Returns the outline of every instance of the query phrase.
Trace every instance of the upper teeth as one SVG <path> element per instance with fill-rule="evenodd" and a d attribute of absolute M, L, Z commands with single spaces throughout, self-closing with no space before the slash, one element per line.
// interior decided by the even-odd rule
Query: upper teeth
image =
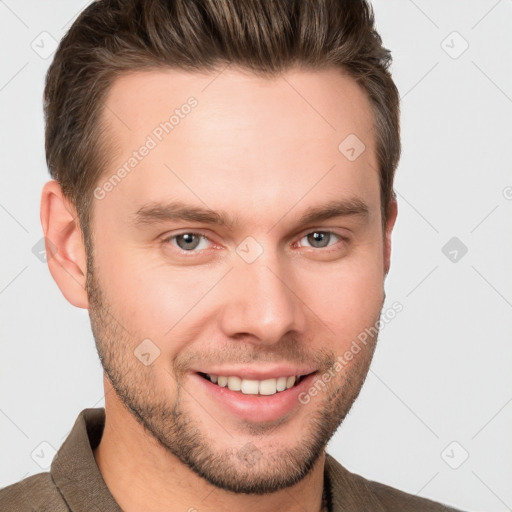
<path fill-rule="evenodd" d="M 295 376 L 274 378 L 263 380 L 242 379 L 236 376 L 220 376 L 206 374 L 208 379 L 222 387 L 226 387 L 233 391 L 240 391 L 245 394 L 252 394 L 271 395 L 289 388 L 293 387 L 297 379 Z"/>

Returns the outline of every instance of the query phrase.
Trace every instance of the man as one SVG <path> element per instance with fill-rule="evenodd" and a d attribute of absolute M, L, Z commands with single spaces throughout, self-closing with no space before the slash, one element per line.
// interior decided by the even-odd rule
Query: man
<path fill-rule="evenodd" d="M 363 1 L 326 1 L 118 0 L 92 3 L 80 16 L 62 41 L 48 72 L 45 92 L 46 152 L 52 179 L 42 190 L 41 215 L 51 273 L 69 303 L 89 310 L 94 337 L 104 370 L 105 409 L 84 409 L 48 472 L 33 476 L 0 491 L 1 510 L 204 511 L 237 510 L 323 511 L 454 510 L 351 474 L 325 452 L 325 447 L 358 396 L 373 355 L 385 295 L 383 283 L 390 266 L 391 234 L 398 213 L 392 183 L 400 152 L 398 94 L 387 68 L 391 59 L 374 28 L 371 8 Z"/>

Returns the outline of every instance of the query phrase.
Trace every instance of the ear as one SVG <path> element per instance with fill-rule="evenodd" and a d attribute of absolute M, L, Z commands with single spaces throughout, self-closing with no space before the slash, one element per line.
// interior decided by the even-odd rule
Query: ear
<path fill-rule="evenodd" d="M 398 212 L 397 203 L 396 199 L 392 199 L 389 204 L 387 214 L 387 219 L 385 228 L 384 239 L 384 270 L 386 276 L 389 271 L 390 267 L 391 253 L 391 237 L 397 216 Z"/>
<path fill-rule="evenodd" d="M 81 230 L 76 210 L 69 199 L 65 197 L 58 182 L 53 180 L 46 183 L 43 188 L 41 200 L 40 217 L 44 234 L 48 266 L 51 274 L 66 299 L 76 307 L 87 309 L 89 305 L 86 291 L 87 259 Z"/>

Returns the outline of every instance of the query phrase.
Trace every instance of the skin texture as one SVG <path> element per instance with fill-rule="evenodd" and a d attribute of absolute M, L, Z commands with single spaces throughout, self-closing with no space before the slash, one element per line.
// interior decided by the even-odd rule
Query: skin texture
<path fill-rule="evenodd" d="M 117 79 L 108 95 L 103 120 L 115 146 L 99 188 L 108 180 L 173 112 L 193 96 L 197 103 L 174 127 L 121 181 L 93 201 L 91 228 L 94 253 L 87 256 L 74 209 L 53 180 L 43 188 L 41 215 L 44 231 L 58 251 L 48 259 L 52 275 L 66 298 L 75 306 L 89 309 L 94 337 L 104 369 L 106 421 L 104 435 L 94 455 L 109 489 L 124 511 L 189 510 L 321 510 L 325 445 L 349 410 L 366 377 L 377 339 L 372 339 L 306 405 L 297 401 L 292 410 L 269 422 L 241 418 L 207 393 L 197 371 L 214 368 L 271 371 L 279 365 L 313 369 L 319 378 L 363 331 L 378 320 L 385 296 L 383 284 L 389 268 L 391 232 L 396 218 L 396 203 L 391 203 L 385 233 L 381 226 L 379 184 L 372 116 L 368 99 L 355 82 L 337 70 L 291 70 L 276 78 L 265 78 L 231 67 L 219 74 L 164 70 L 134 73 Z M 136 213 L 146 206 L 172 201 L 225 213 L 234 221 L 230 227 L 197 220 L 164 220 L 136 223 Z M 342 200 L 366 204 L 367 215 L 343 215 L 306 224 L 298 222 L 307 209 Z M 350 134 L 356 134 L 367 148 L 352 162 L 337 147 Z M 159 355 L 147 366 L 133 354 L 142 341 L 149 339 L 151 356 Z M 236 249 L 242 247 L 263 252 L 249 264 Z M 192 232 L 207 238 L 177 237 Z M 320 243 L 310 234 L 323 233 Z"/>

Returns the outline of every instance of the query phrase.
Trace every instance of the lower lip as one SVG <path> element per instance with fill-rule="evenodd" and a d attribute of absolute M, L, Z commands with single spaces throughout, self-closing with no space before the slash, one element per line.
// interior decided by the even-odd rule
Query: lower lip
<path fill-rule="evenodd" d="M 203 389 L 205 394 L 221 405 L 221 407 L 240 419 L 252 422 L 268 422 L 277 420 L 291 413 L 293 410 L 302 405 L 299 400 L 299 395 L 310 387 L 316 374 L 316 372 L 301 379 L 299 383 L 291 388 L 271 395 L 249 395 L 239 392 L 230 390 L 226 387 L 221 387 L 204 378 L 197 374 L 191 374 Z"/>

